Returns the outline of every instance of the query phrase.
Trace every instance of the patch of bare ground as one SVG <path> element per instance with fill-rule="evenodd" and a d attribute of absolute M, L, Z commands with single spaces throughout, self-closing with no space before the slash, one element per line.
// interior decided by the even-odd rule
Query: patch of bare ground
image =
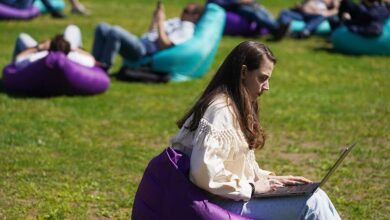
<path fill-rule="evenodd" d="M 99 209 L 93 206 L 91 206 L 88 208 L 87 215 L 87 219 L 94 220 L 105 220 L 110 219 L 109 217 L 101 216 L 98 215 Z"/>
<path fill-rule="evenodd" d="M 290 153 L 280 152 L 279 155 L 280 158 L 290 161 L 292 165 L 300 165 L 302 166 L 307 163 L 308 160 L 312 160 L 316 159 L 318 155 L 314 153 Z"/>

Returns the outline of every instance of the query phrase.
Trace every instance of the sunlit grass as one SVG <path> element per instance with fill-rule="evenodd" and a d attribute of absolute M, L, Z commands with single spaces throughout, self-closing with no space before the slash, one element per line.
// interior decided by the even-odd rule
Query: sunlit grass
<path fill-rule="evenodd" d="M 175 122 L 191 105 L 210 79 L 229 51 L 245 38 L 225 37 L 222 41 L 212 68 L 204 78 L 190 82 L 155 85 L 120 82 L 113 78 L 110 89 L 103 95 L 87 97 L 21 98 L 0 93 L 0 219 L 48 218 L 59 219 L 93 219 L 98 218 L 129 219 L 134 195 L 148 161 L 168 146 L 170 137 L 177 131 Z M 390 123 L 390 66 L 388 57 L 348 56 L 327 51 L 331 46 L 324 38 L 316 37 L 303 41 L 288 39 L 278 43 L 268 43 L 279 60 L 271 80 L 271 90 L 261 98 L 261 121 L 268 134 L 268 141 L 264 149 L 257 152 L 258 163 L 264 168 L 278 173 L 303 175 L 314 180 L 319 180 L 338 156 L 342 146 L 358 140 L 358 145 L 324 188 L 344 219 L 386 219 L 390 217 L 389 167 Z M 83 31 L 84 48 L 91 50 L 94 25 L 102 21 L 121 25 L 137 34 L 145 32 L 154 6 L 154 1 L 120 1 L 84 0 L 85 5 L 92 10 L 92 16 L 86 18 L 68 14 L 67 20 L 54 20 L 46 16 L 27 22 L 0 22 L 0 67 L 9 62 L 16 36 L 21 32 L 31 33 L 37 39 L 45 39 L 62 30 L 69 22 L 79 25 Z M 165 1 L 168 17 L 178 14 L 186 0 Z M 262 1 L 274 11 L 293 5 L 294 1 Z M 121 61 L 118 57 L 113 73 L 119 68 Z M 256 40 L 266 41 L 262 38 Z"/>

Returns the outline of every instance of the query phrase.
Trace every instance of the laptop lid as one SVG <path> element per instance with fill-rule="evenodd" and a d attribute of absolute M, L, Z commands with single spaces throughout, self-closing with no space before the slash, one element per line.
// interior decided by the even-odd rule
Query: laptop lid
<path fill-rule="evenodd" d="M 308 184 L 293 186 L 288 186 L 280 188 L 279 189 L 275 191 L 257 194 L 254 195 L 254 197 L 271 197 L 292 196 L 309 194 L 313 193 L 320 187 L 324 184 L 339 166 L 341 163 L 353 148 L 356 144 L 356 142 L 350 145 L 344 149 L 337 160 L 320 182 L 315 182 Z"/>
<path fill-rule="evenodd" d="M 344 159 L 346 157 L 356 144 L 356 142 L 354 142 L 343 150 L 342 153 L 336 162 L 330 169 L 321 181 L 319 185 L 319 187 L 322 187 L 325 183 L 338 167 Z"/>

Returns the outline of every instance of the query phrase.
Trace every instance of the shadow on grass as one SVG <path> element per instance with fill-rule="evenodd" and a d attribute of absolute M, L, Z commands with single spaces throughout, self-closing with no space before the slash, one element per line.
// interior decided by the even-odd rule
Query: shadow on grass
<path fill-rule="evenodd" d="M 33 98 L 35 97 L 26 96 L 26 95 L 10 93 L 6 91 L 4 85 L 3 80 L 4 79 L 0 78 L 0 94 L 5 94 L 10 97 L 15 98 Z"/>
<path fill-rule="evenodd" d="M 87 95 L 69 94 L 65 94 L 61 93 L 55 94 L 50 94 L 50 95 L 42 93 L 34 93 L 28 94 L 21 92 L 13 92 L 7 91 L 5 90 L 2 78 L 0 78 L 0 94 L 4 93 L 5 94 L 9 97 L 19 99 L 46 99 L 58 97 L 71 97 L 69 98 L 76 97 L 83 97 L 94 96 L 92 95 Z M 99 94 L 93 94 L 96 95 L 101 95 Z"/>
<path fill-rule="evenodd" d="M 4 86 L 3 85 L 3 81 L 1 77 L 0 80 L 0 93 L 5 93 Z"/>
<path fill-rule="evenodd" d="M 313 51 L 318 52 L 327 52 L 331 54 L 342 54 L 333 48 L 325 47 L 326 46 L 321 46 L 319 47 L 315 47 L 314 46 Z"/>
<path fill-rule="evenodd" d="M 343 53 L 339 51 L 336 50 L 336 49 L 323 46 L 319 46 L 321 47 L 317 47 L 313 48 L 313 51 L 318 52 L 326 52 L 330 54 L 342 55 L 350 57 L 361 57 L 362 55 L 353 54 Z"/>
<path fill-rule="evenodd" d="M 171 78 L 170 74 L 159 72 L 154 71 L 148 68 L 143 68 L 133 69 L 129 68 L 123 67 L 122 68 L 111 76 L 115 77 L 118 81 L 123 81 L 137 83 L 156 84 L 156 83 L 160 84 L 170 82 Z"/>

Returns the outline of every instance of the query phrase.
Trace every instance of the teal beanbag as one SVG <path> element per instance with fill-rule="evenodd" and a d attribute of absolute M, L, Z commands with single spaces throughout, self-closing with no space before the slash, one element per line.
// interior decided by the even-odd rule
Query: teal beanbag
<path fill-rule="evenodd" d="M 56 11 L 63 11 L 65 7 L 65 5 L 64 0 L 49 0 Z M 39 9 L 41 13 L 46 13 L 48 12 L 46 8 L 43 4 L 42 1 L 38 0 L 36 1 L 34 1 L 34 6 L 38 8 Z"/>
<path fill-rule="evenodd" d="M 322 35 L 330 34 L 331 32 L 331 28 L 330 24 L 327 20 L 325 21 L 324 21 L 319 25 L 315 31 L 315 34 Z M 296 20 L 292 20 L 291 24 L 290 25 L 290 31 L 293 32 L 299 32 L 303 30 L 306 24 L 304 21 Z"/>
<path fill-rule="evenodd" d="M 158 52 L 150 56 L 145 57 L 138 60 L 124 60 L 123 65 L 127 67 L 134 68 L 144 66 L 149 67 L 153 70 L 170 74 L 173 81 L 183 81 L 202 77 L 210 67 L 215 55 L 224 30 L 225 20 L 225 12 L 221 7 L 215 4 L 208 4 L 205 9 L 205 12 L 197 23 L 194 35 L 190 40 L 178 45 Z"/>
<path fill-rule="evenodd" d="M 334 49 L 343 53 L 359 55 L 365 54 L 368 55 L 390 55 L 390 19 L 388 19 L 385 24 L 383 32 L 380 36 L 376 37 L 365 37 L 351 32 L 344 26 L 336 29 L 331 36 L 331 40 L 333 44 Z"/>

